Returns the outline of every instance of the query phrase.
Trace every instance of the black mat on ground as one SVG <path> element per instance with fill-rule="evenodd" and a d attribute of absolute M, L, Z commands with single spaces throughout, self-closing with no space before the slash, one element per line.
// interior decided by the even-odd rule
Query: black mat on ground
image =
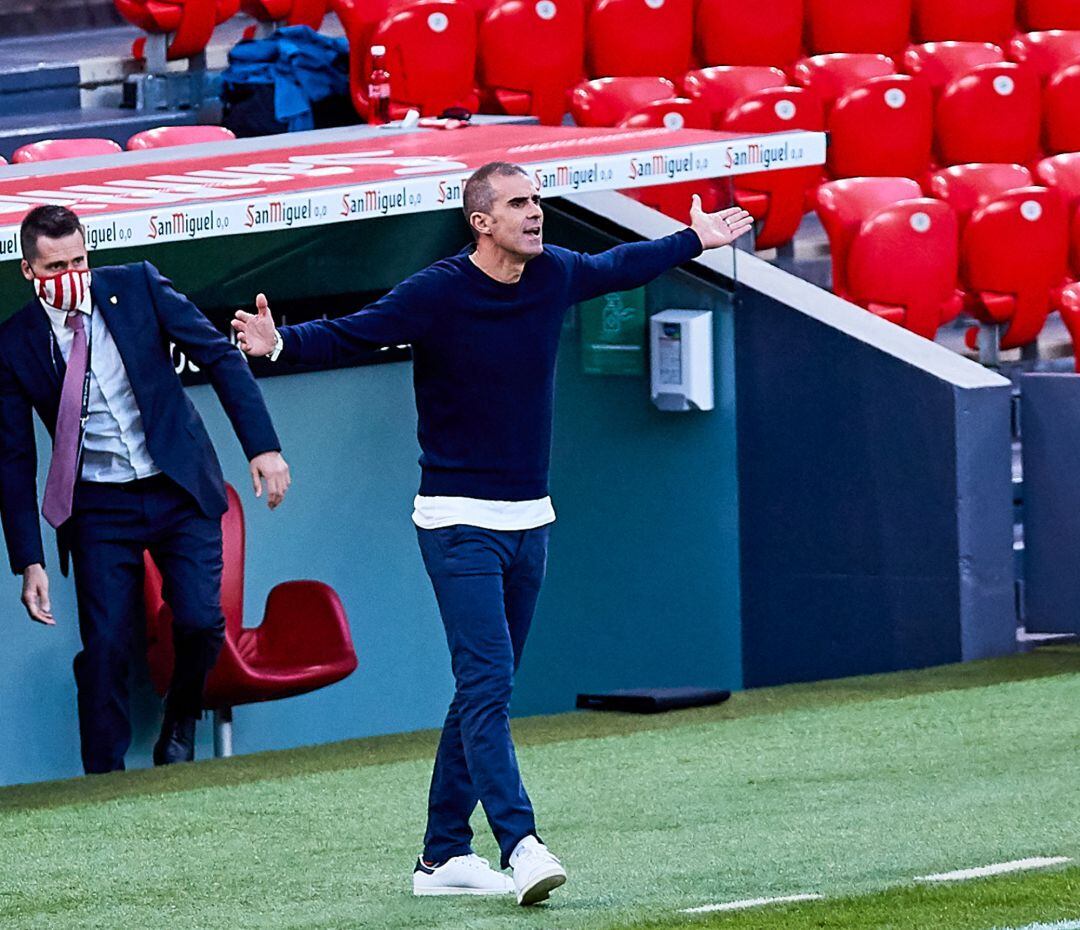
<path fill-rule="evenodd" d="M 577 709 L 604 710 L 646 714 L 718 704 L 730 698 L 731 691 L 688 687 L 675 688 L 625 689 L 598 694 L 577 694 L 576 705 Z"/>

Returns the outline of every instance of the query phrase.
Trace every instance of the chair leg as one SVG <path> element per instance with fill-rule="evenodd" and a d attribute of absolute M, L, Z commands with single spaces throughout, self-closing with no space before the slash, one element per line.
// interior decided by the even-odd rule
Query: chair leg
<path fill-rule="evenodd" d="M 978 341 L 979 361 L 984 365 L 996 367 L 1000 364 L 1000 338 L 1001 328 L 998 324 L 984 323 L 979 326 Z"/>
<path fill-rule="evenodd" d="M 233 748 L 232 707 L 226 707 L 213 712 L 214 746 L 214 758 L 227 758 L 233 756 Z"/>

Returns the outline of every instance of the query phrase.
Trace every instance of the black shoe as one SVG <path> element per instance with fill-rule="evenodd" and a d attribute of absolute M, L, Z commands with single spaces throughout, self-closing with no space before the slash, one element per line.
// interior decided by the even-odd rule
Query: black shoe
<path fill-rule="evenodd" d="M 168 765 L 180 762 L 189 762 L 194 760 L 194 746 L 196 717 L 181 717 L 173 720 L 167 715 L 160 736 L 153 749 L 153 762 L 155 766 Z"/>

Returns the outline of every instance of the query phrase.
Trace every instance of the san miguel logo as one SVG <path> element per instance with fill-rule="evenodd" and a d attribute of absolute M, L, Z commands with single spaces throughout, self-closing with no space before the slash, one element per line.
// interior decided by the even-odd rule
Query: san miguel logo
<path fill-rule="evenodd" d="M 207 213 L 191 215 L 185 211 L 175 211 L 167 216 L 151 215 L 148 220 L 149 226 L 147 236 L 151 240 L 181 236 L 189 238 L 193 238 L 202 233 L 207 233 L 215 228 L 215 214 L 212 210 Z"/>
<path fill-rule="evenodd" d="M 535 185 L 541 190 L 556 188 L 578 190 L 582 187 L 596 184 L 602 181 L 610 180 L 612 176 L 612 170 L 602 168 L 595 162 L 590 165 L 558 165 L 553 168 L 538 168 L 534 170 L 532 179 Z"/>
<path fill-rule="evenodd" d="M 132 240 L 135 231 L 130 225 L 117 223 L 116 221 L 104 222 L 98 220 L 91 223 L 84 224 L 86 243 L 90 250 L 112 246 L 119 245 Z"/>
<path fill-rule="evenodd" d="M 0 258 L 20 257 L 21 251 L 17 233 L 11 233 L 11 234 L 0 237 Z"/>
<path fill-rule="evenodd" d="M 342 195 L 340 216 L 377 213 L 384 215 L 393 210 L 404 208 L 412 203 L 404 186 L 392 188 L 376 187 L 364 189 L 358 193 L 348 192 Z"/>
<path fill-rule="evenodd" d="M 246 209 L 244 227 L 249 228 L 270 225 L 283 225 L 290 228 L 294 223 L 310 220 L 316 215 L 316 211 L 310 198 L 303 202 L 295 204 L 288 204 L 279 200 L 270 201 L 263 203 L 248 203 Z"/>
<path fill-rule="evenodd" d="M 702 166 L 695 163 L 693 151 L 677 156 L 660 153 L 655 154 L 648 158 L 643 159 L 631 155 L 629 169 L 629 180 L 636 180 L 641 178 L 662 177 L 673 179 L 680 175 L 692 172 Z"/>
<path fill-rule="evenodd" d="M 462 202 L 463 190 L 463 184 L 459 181 L 454 181 L 440 180 L 438 183 L 436 202 L 440 204 L 459 204 Z"/>
<path fill-rule="evenodd" d="M 728 146 L 725 153 L 725 165 L 727 169 L 747 167 L 759 167 L 767 170 L 775 163 L 784 163 L 792 160 L 792 153 L 788 143 L 772 146 L 756 143 L 746 143 L 740 145 Z M 800 151 L 797 157 L 802 157 Z"/>

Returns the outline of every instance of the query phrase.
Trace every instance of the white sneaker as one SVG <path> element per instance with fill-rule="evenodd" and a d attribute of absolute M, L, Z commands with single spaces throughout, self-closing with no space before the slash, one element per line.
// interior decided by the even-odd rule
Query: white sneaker
<path fill-rule="evenodd" d="M 510 856 L 510 864 L 513 869 L 513 882 L 516 888 L 518 904 L 524 906 L 532 905 L 548 899 L 551 891 L 565 883 L 567 877 L 566 872 L 558 859 L 534 836 L 528 836 L 519 842 Z"/>
<path fill-rule="evenodd" d="M 488 861 L 474 854 L 454 857 L 435 867 L 425 865 L 419 857 L 413 875 L 413 893 L 418 896 L 429 895 L 492 895 L 512 893 L 516 890 L 514 881 L 510 876 L 492 869 Z"/>

